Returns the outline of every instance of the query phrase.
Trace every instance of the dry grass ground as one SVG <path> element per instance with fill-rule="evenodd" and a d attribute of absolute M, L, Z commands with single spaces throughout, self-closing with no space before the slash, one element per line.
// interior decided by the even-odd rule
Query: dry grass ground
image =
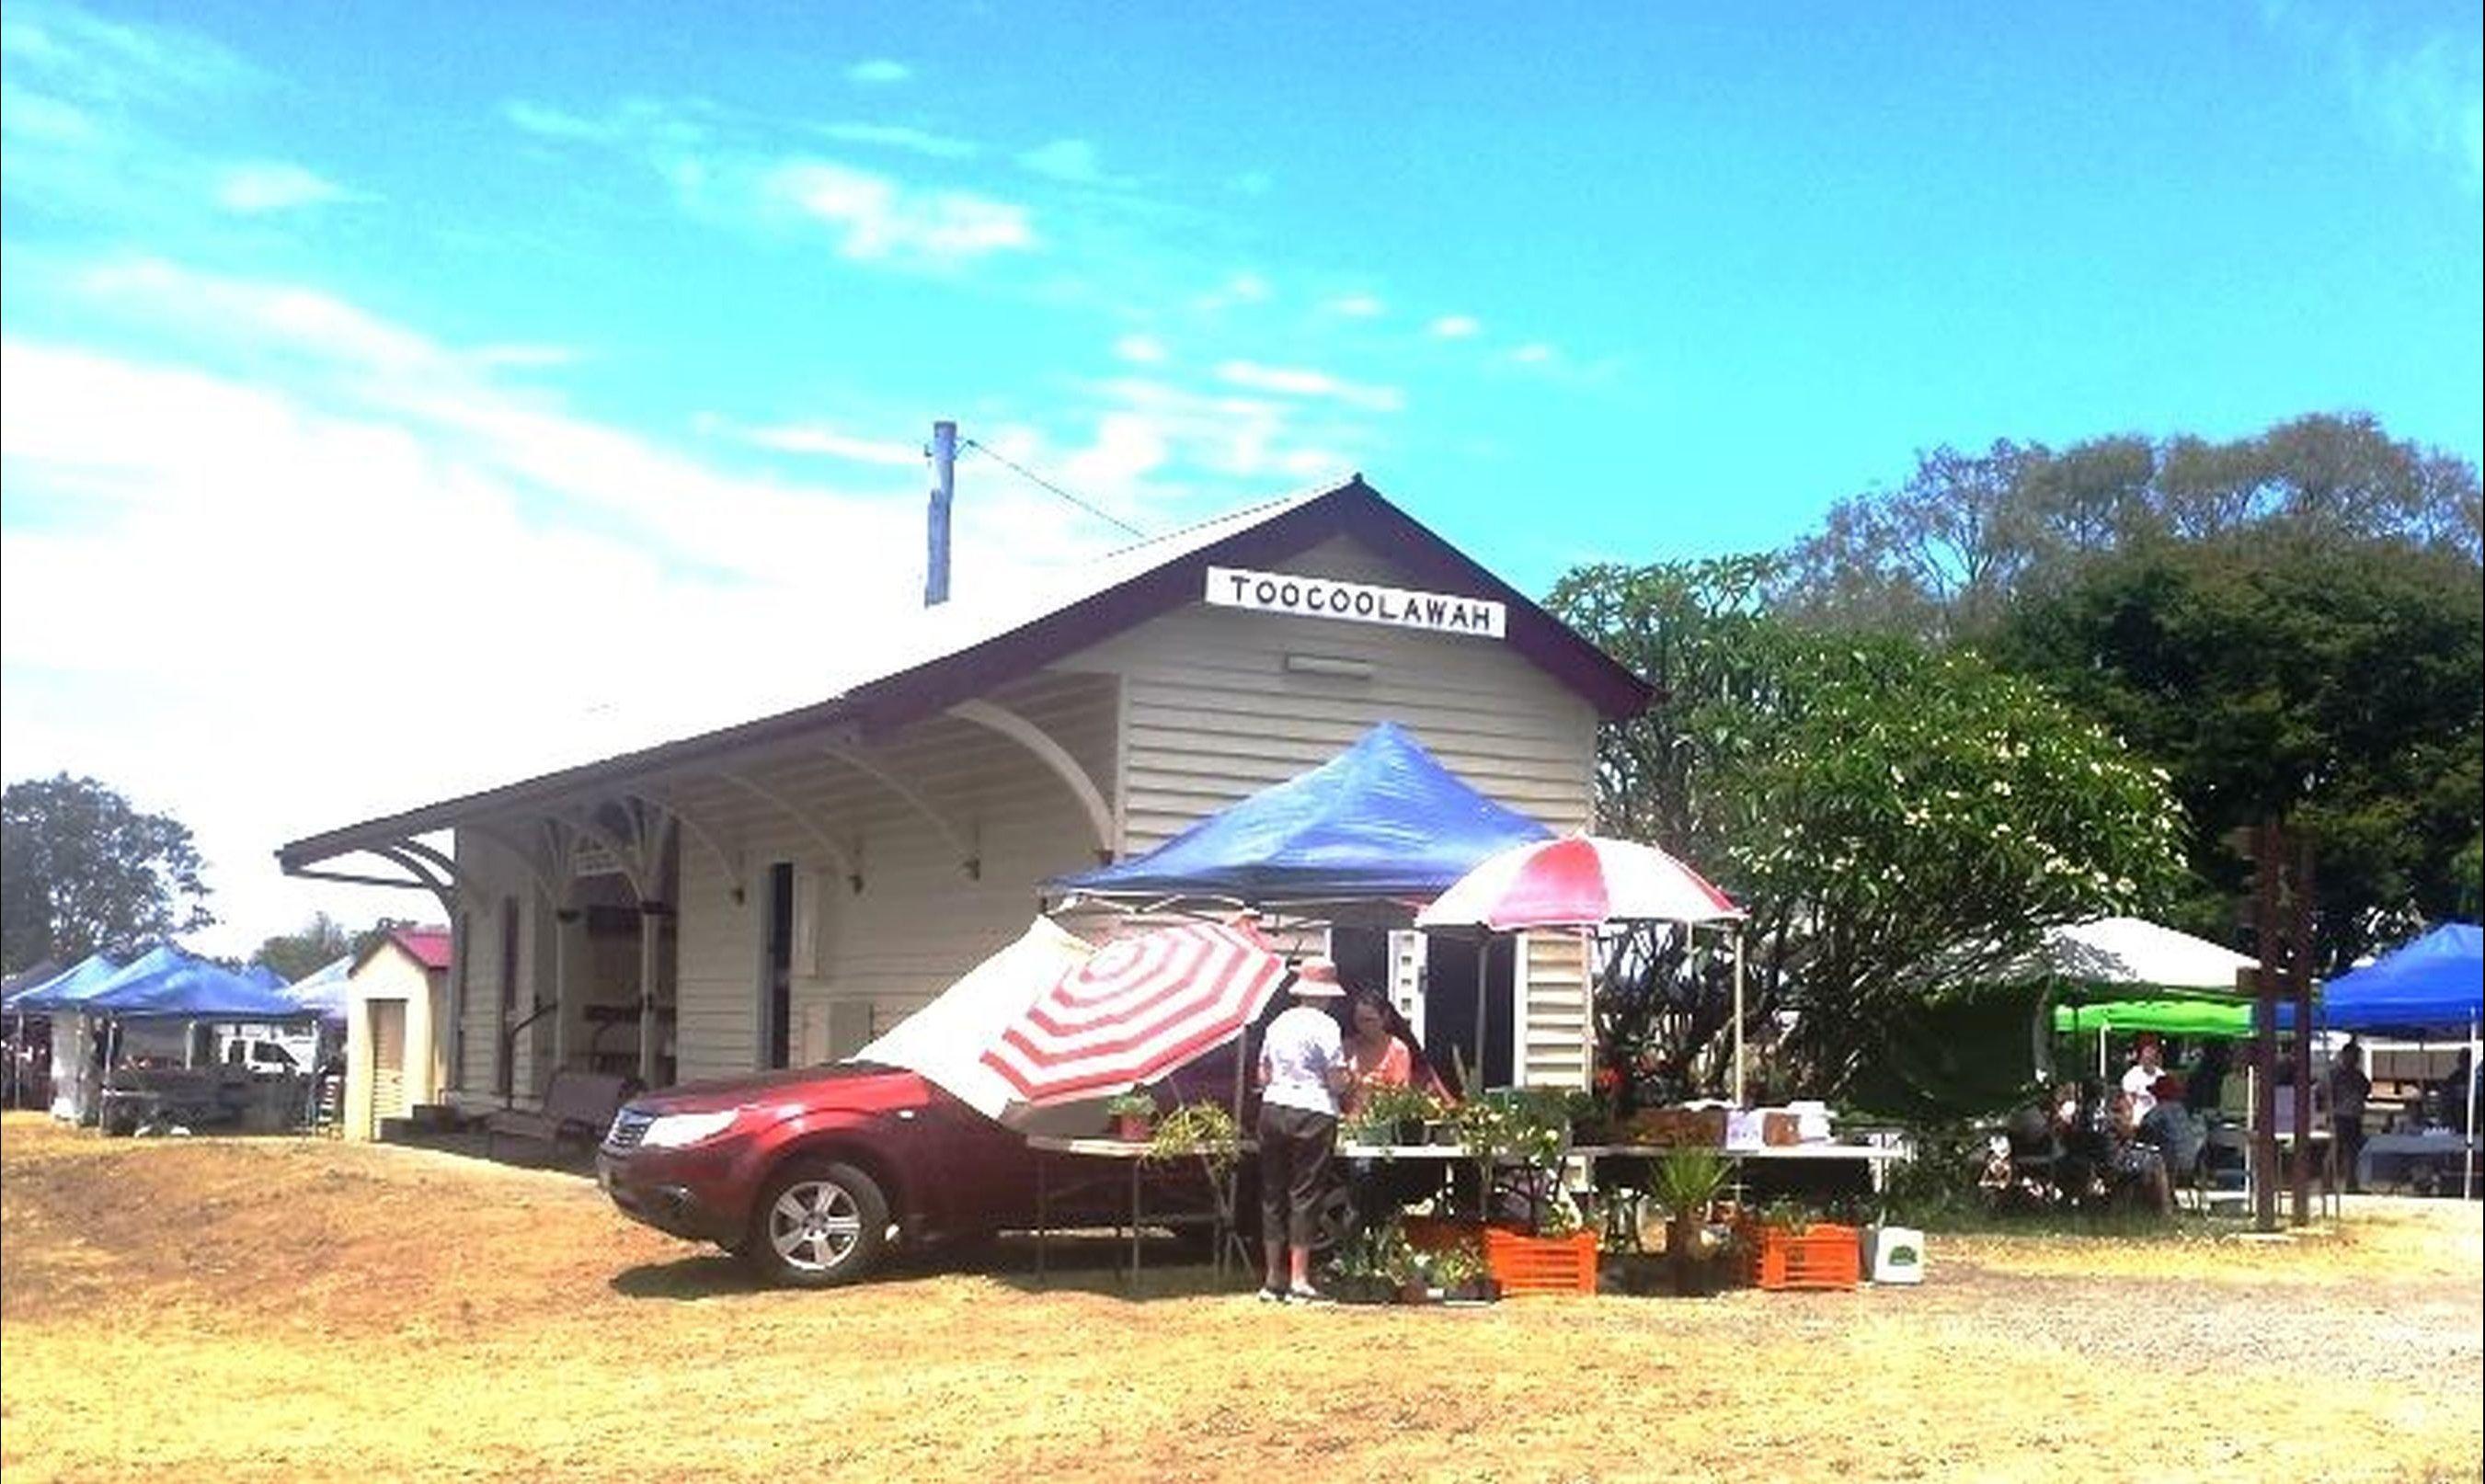
<path fill-rule="evenodd" d="M 997 1272 L 921 1271 L 822 1295 L 753 1290 L 725 1260 L 624 1223 L 585 1180 L 404 1149 L 296 1141 L 109 1141 L 14 1114 L 0 1125 L 0 1465 L 9 1480 L 151 1478 L 771 1480 L 792 1475 L 910 1480 L 1285 1478 L 1352 1479 L 2475 1479 L 2485 1464 L 2479 1208 L 2456 1201 L 2357 1203 L 2337 1231 L 2289 1242 L 1934 1235 L 1925 1287 L 1806 1295 L 1735 1291 L 1714 1299 L 1529 1299 L 1475 1310 L 1267 1308 L 1175 1273 L 1135 1300 L 1091 1270 L 1038 1290 L 1004 1250 Z"/>

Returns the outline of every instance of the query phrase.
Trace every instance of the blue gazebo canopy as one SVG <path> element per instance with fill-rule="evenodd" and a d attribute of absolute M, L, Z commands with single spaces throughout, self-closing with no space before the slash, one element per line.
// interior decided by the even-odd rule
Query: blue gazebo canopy
<path fill-rule="evenodd" d="M 123 971 L 77 1006 L 87 1013 L 131 1018 L 157 1017 L 240 1021 L 282 1021 L 308 1018 L 316 1014 L 280 991 L 264 987 L 242 974 L 166 949 L 156 951 L 169 958 L 141 973 L 131 973 L 156 958 L 151 954 Z"/>
<path fill-rule="evenodd" d="M 118 968 L 102 955 L 97 953 L 53 981 L 20 994 L 9 1009 L 27 1013 L 52 1013 L 60 1011 L 81 1009 L 96 995 L 119 984 L 170 967 L 180 959 L 177 952 L 169 947 L 159 947 Z"/>
<path fill-rule="evenodd" d="M 2467 1038 L 2485 1017 L 2485 930 L 2474 924 L 2445 924 L 2363 966 L 2333 980 L 2323 988 L 2317 1016 L 2334 1030 Z"/>
<path fill-rule="evenodd" d="M 1432 899 L 1487 856 L 1506 848 L 1551 837 L 1548 827 L 1482 795 L 1440 764 L 1399 725 L 1383 721 L 1328 763 L 1250 796 L 1137 857 L 1047 882 L 1049 890 L 1128 903 L 1209 901 L 1257 907 Z"/>
<path fill-rule="evenodd" d="M 96 953 L 68 969 L 30 985 L 23 985 L 8 998 L 6 1009 L 12 1012 L 35 1014 L 47 1013 L 55 1005 L 68 1002 L 95 989 L 119 972 L 119 966 L 101 953 Z"/>

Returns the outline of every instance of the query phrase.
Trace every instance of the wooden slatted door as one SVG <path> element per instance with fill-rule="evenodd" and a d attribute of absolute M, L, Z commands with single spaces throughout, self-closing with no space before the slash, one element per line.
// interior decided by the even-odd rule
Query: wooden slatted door
<path fill-rule="evenodd" d="M 372 1039 L 372 1070 L 370 1126 L 376 1128 L 381 1118 L 402 1117 L 407 1113 L 405 1066 L 406 1050 L 406 1003 L 399 1000 L 372 1000 L 369 1005 Z"/>

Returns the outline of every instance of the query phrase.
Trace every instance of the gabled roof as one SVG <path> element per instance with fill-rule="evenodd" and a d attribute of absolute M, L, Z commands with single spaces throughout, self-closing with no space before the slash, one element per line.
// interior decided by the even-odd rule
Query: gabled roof
<path fill-rule="evenodd" d="M 483 814 L 543 801 L 611 779 L 666 770 L 841 726 L 865 739 L 886 735 L 1202 598 L 1208 566 L 1268 568 L 1339 536 L 1351 538 L 1402 566 L 1415 584 L 1486 598 L 1507 606 L 1506 643 L 1578 695 L 1608 720 L 1634 716 L 1651 702 L 1652 688 L 1534 603 L 1396 507 L 1357 474 L 1342 485 L 1256 506 L 1133 546 L 1082 569 L 1075 589 L 996 603 L 957 602 L 927 610 L 899 627 L 859 677 L 822 700 L 291 842 L 276 853 L 288 871 L 379 844 L 433 833 Z"/>
<path fill-rule="evenodd" d="M 452 963 L 451 933 L 450 928 L 439 926 L 391 928 L 383 938 L 375 939 L 351 966 L 357 973 L 385 948 L 396 947 L 427 971 L 447 971 Z"/>

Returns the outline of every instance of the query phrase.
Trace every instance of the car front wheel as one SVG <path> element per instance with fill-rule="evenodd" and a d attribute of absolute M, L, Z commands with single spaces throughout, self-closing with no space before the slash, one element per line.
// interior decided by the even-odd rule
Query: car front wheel
<path fill-rule="evenodd" d="M 887 1244 L 888 1201 L 872 1177 L 851 1165 L 831 1162 L 796 1164 L 770 1183 L 757 1211 L 745 1255 L 765 1281 L 793 1286 L 825 1287 L 856 1282 L 876 1267 Z"/>

